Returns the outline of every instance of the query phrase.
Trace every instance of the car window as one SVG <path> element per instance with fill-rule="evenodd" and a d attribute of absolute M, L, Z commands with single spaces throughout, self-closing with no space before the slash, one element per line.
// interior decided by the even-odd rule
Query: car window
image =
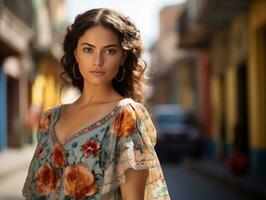
<path fill-rule="evenodd" d="M 157 123 L 189 123 L 189 120 L 185 117 L 187 116 L 181 115 L 161 115 L 157 117 Z"/>

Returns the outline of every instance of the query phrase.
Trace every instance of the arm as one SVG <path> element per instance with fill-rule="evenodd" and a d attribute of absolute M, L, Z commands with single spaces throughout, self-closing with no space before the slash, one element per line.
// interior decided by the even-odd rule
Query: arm
<path fill-rule="evenodd" d="M 145 189 L 145 185 L 148 177 L 149 171 L 150 170 L 135 170 L 131 168 L 126 171 L 126 183 L 121 185 L 120 190 L 121 190 L 122 200 L 142 200 L 144 199 Z"/>

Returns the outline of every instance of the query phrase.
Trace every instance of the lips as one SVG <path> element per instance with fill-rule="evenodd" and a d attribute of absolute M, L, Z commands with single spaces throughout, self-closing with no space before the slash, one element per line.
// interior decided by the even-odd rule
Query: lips
<path fill-rule="evenodd" d="M 94 70 L 96 71 L 89 71 L 93 74 L 101 75 L 106 73 L 104 71 L 100 71 Z"/>
<path fill-rule="evenodd" d="M 106 73 L 103 71 L 90 71 L 93 73 Z"/>

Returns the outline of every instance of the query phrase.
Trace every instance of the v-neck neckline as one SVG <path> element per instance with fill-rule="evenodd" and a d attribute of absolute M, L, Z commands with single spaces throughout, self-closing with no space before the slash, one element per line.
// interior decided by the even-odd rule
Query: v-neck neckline
<path fill-rule="evenodd" d="M 60 118 L 61 110 L 63 104 L 60 105 L 55 109 L 54 114 L 55 119 L 53 120 L 52 127 L 52 135 L 54 143 L 56 143 L 62 146 L 64 146 L 71 141 L 85 133 L 87 133 L 92 130 L 102 125 L 103 124 L 116 114 L 120 107 L 120 105 L 123 105 L 133 100 L 130 98 L 124 98 L 116 103 L 114 107 L 113 107 L 111 111 L 104 115 L 94 122 L 82 128 L 80 128 L 64 140 L 63 142 L 59 140 L 55 127 Z"/>

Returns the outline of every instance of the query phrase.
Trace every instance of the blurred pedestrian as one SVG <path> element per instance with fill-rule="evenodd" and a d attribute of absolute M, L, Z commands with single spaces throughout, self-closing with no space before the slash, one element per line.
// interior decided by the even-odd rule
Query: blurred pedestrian
<path fill-rule="evenodd" d="M 130 19 L 111 9 L 100 8 L 90 10 L 77 16 L 73 24 L 67 29 L 63 45 L 64 53 L 61 62 L 64 71 L 61 77 L 64 81 L 78 88 L 81 93 L 80 97 L 72 103 L 57 106 L 43 113 L 40 119 L 37 135 L 38 144 L 29 168 L 28 175 L 23 188 L 23 195 L 28 199 L 106 199 L 110 200 L 121 199 L 135 199 L 159 200 L 170 199 L 159 161 L 154 149 L 156 135 L 156 131 L 144 104 L 143 92 L 145 64 L 140 60 L 143 50 L 140 33 Z"/>

